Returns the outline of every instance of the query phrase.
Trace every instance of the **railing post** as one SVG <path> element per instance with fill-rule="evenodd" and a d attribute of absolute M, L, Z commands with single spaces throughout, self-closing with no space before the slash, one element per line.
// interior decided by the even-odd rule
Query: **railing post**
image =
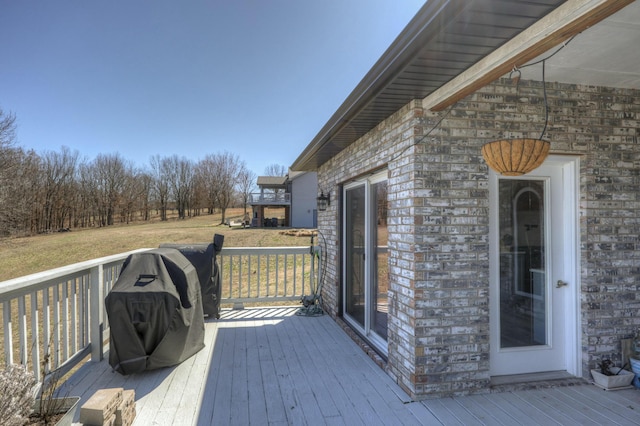
<path fill-rule="evenodd" d="M 316 294 L 316 289 L 314 280 L 315 266 L 315 247 L 312 246 L 311 250 L 310 251 L 311 255 L 310 270 L 310 293 L 312 294 Z M 303 295 L 304 293 L 304 281 L 303 283 Z"/>
<path fill-rule="evenodd" d="M 12 316 L 11 301 L 5 301 L 3 304 L 3 312 L 4 334 L 5 367 L 14 363 L 13 358 L 13 342 L 12 335 L 13 337 Z"/>
<path fill-rule="evenodd" d="M 19 345 L 20 363 L 25 366 L 29 365 L 28 364 L 28 351 L 27 334 L 27 330 L 26 307 L 25 296 L 18 297 L 18 323 Z"/>
<path fill-rule="evenodd" d="M 104 341 L 103 337 L 104 293 L 103 287 L 104 275 L 104 270 L 103 265 L 98 265 L 90 269 L 90 302 L 89 306 L 90 328 L 91 360 L 99 363 L 103 358 L 103 347 Z"/>
<path fill-rule="evenodd" d="M 38 308 L 37 301 L 37 292 L 33 292 L 31 296 L 31 334 L 32 362 L 32 366 L 34 373 L 35 377 L 39 378 L 41 373 L 40 356 L 39 333 Z"/>

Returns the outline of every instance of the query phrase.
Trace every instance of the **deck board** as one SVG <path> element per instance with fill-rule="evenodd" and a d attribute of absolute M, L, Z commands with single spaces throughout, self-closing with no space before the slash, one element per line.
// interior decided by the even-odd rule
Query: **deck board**
<path fill-rule="evenodd" d="M 548 415 L 561 424 L 567 426 L 571 425 L 580 426 L 595 425 L 599 424 L 571 405 L 562 401 L 561 394 L 553 389 L 546 389 L 544 390 L 534 390 L 527 392 L 526 397 L 536 405 L 539 405 Z"/>
<path fill-rule="evenodd" d="M 247 342 L 247 331 L 246 327 L 234 327 L 235 342 L 234 347 L 232 376 L 230 405 L 231 413 L 230 417 L 233 423 L 239 425 L 245 425 L 250 424 L 249 383 L 248 373 L 249 359 L 249 353 L 253 351 L 253 342 Z"/>
<path fill-rule="evenodd" d="M 515 419 L 503 411 L 496 409 L 491 409 L 492 405 L 485 399 L 484 395 L 474 395 L 460 398 L 455 398 L 455 400 L 463 409 L 468 411 L 478 419 L 479 424 L 488 425 L 512 425 L 516 423 Z"/>
<path fill-rule="evenodd" d="M 68 394 L 81 396 L 81 405 L 99 388 L 118 387 L 135 390 L 137 415 L 134 425 L 274 425 L 461 425 L 531 425 L 548 424 L 573 425 L 604 424 L 623 425 L 640 424 L 640 392 L 633 389 L 605 393 L 591 384 L 547 389 L 484 394 L 413 402 L 389 376 L 370 359 L 330 317 L 295 317 L 295 308 L 256 308 L 239 311 L 224 311 L 221 320 L 207 320 L 205 326 L 205 348 L 179 366 L 127 376 L 113 372 L 106 358 L 102 363 L 86 363 L 66 383 Z"/>
<path fill-rule="evenodd" d="M 605 417 L 610 423 L 622 425 L 633 424 L 640 424 L 640 411 L 637 406 L 640 400 L 636 395 L 635 404 L 629 403 L 629 401 L 623 402 L 616 394 L 623 391 L 605 391 L 593 386 L 586 387 L 572 388 L 569 393 L 575 400 L 581 400 L 595 411 Z"/>
<path fill-rule="evenodd" d="M 297 327 L 301 321 L 290 322 L 286 330 L 287 332 L 286 338 L 293 343 L 293 350 L 295 357 L 290 364 L 292 372 L 296 378 L 296 384 L 308 390 L 309 396 L 313 398 L 310 403 L 316 405 L 318 410 L 315 414 L 318 418 L 331 417 L 336 417 L 340 415 L 334 400 L 331 396 L 330 388 L 322 378 L 322 361 L 321 353 L 313 345 L 313 336 L 307 336 L 305 332 L 308 331 L 303 327 Z"/>
<path fill-rule="evenodd" d="M 264 396 L 269 394 L 269 390 L 264 387 L 263 372 L 264 366 L 261 362 L 261 358 L 259 348 L 258 331 L 263 327 L 246 327 L 247 356 L 247 384 L 248 398 L 251 402 L 248 408 L 249 424 L 258 424 L 268 418 L 267 400 Z"/>
<path fill-rule="evenodd" d="M 322 418 L 322 415 L 305 374 L 303 366 L 297 356 L 295 348 L 302 343 L 298 338 L 291 339 L 288 334 L 288 330 L 290 323 L 275 327 L 275 333 L 279 342 L 281 366 L 279 370 L 283 372 L 281 392 L 291 402 L 287 412 L 291 423 L 296 424 L 302 424 L 306 421 L 315 422 Z"/>
<path fill-rule="evenodd" d="M 283 398 L 278 396 L 281 395 L 274 357 L 274 352 L 271 347 L 270 341 L 275 341 L 275 337 L 272 334 L 273 328 L 271 323 L 264 321 L 259 321 L 260 328 L 256 330 L 256 340 L 258 347 L 258 351 L 261 373 L 263 395 L 259 398 L 266 408 L 266 419 L 269 424 L 286 424 L 287 419 L 286 415 L 286 411 Z"/>
<path fill-rule="evenodd" d="M 524 425 L 537 426 L 542 424 L 547 425 L 556 425 L 560 423 L 555 421 L 543 410 L 538 406 L 530 404 L 525 395 L 523 399 L 521 394 L 517 392 L 505 392 L 490 395 L 492 402 L 510 414 L 519 422 L 517 423 Z"/>
<path fill-rule="evenodd" d="M 321 388 L 325 395 L 326 405 L 330 405 L 328 411 L 322 411 L 328 424 L 364 425 L 364 421 L 357 413 L 347 393 L 336 377 L 345 375 L 342 369 L 336 369 L 336 359 L 339 354 L 335 344 L 327 335 L 326 330 L 316 328 L 317 321 L 296 321 L 296 337 L 302 340 L 302 344 L 310 354 L 316 355 L 307 362 L 306 380 Z M 329 357 L 324 356 L 326 349 L 332 350 L 335 356 Z"/>

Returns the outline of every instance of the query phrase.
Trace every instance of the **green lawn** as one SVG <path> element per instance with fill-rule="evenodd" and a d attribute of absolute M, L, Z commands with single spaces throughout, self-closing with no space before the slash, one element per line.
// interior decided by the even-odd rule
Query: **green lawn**
<path fill-rule="evenodd" d="M 0 239 L 0 282 L 5 280 L 70 264 L 140 248 L 154 248 L 163 243 L 203 243 L 211 241 L 216 233 L 225 235 L 225 247 L 262 247 L 285 246 L 302 246 L 310 244 L 310 238 L 285 235 L 279 228 L 242 229 L 219 225 L 220 215 L 205 215 L 184 220 L 176 220 L 99 228 L 21 238 Z M 242 218 L 242 208 L 227 212 L 227 220 Z"/>

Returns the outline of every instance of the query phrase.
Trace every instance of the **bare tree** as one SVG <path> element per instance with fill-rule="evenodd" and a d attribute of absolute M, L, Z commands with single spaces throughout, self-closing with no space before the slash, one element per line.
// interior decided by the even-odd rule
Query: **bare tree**
<path fill-rule="evenodd" d="M 202 192 L 204 197 L 204 204 L 207 209 L 207 214 L 212 214 L 215 212 L 216 204 L 216 192 L 215 185 L 212 183 L 216 181 L 216 163 L 214 155 L 207 155 L 204 159 L 199 161 L 196 166 L 195 179 L 197 190 L 198 192 Z"/>
<path fill-rule="evenodd" d="M 178 211 L 178 218 L 185 219 L 188 208 L 192 190 L 194 169 L 193 163 L 184 157 L 179 157 L 174 155 L 164 160 L 169 177 L 168 181 L 175 204 Z"/>
<path fill-rule="evenodd" d="M 243 162 L 241 165 L 241 169 L 238 175 L 238 191 L 242 201 L 244 218 L 247 214 L 247 206 L 249 202 L 251 194 L 256 187 L 256 181 L 257 177 L 255 173 L 245 167 L 247 166 Z"/>
<path fill-rule="evenodd" d="M 226 152 L 208 155 L 197 164 L 178 156 L 167 157 L 153 156 L 149 173 L 140 171 L 118 154 L 98 155 L 93 161 L 79 160 L 79 154 L 64 147 L 59 151 L 46 152 L 41 157 L 32 151 L 26 152 L 15 146 L 16 116 L 0 109 L 0 235 L 9 235 L 22 232 L 46 232 L 59 228 L 70 227 L 110 226 L 117 220 L 128 223 L 136 219 L 149 220 L 153 200 L 158 207 L 162 220 L 166 220 L 168 207 L 174 202 L 180 218 L 198 214 L 203 207 L 211 213 L 220 208 L 222 224 L 226 221 L 226 210 L 233 205 L 242 204 L 246 213 L 249 199 L 256 177 L 236 155 Z M 287 172 L 284 166 L 273 164 L 266 169 L 268 175 L 283 175 Z"/>
<path fill-rule="evenodd" d="M 11 211 L 12 187 L 9 183 L 13 174 L 15 173 L 19 156 L 17 151 L 13 147 L 15 140 L 15 115 L 11 114 L 7 114 L 0 108 L 0 235 L 7 235 L 11 232 L 9 230 L 13 215 Z"/>
<path fill-rule="evenodd" d="M 221 223 L 225 223 L 226 217 L 226 211 L 230 206 L 233 201 L 235 189 L 238 182 L 238 178 L 242 163 L 240 161 L 238 156 L 227 152 L 215 154 L 209 154 L 198 164 L 198 170 L 202 176 L 208 189 L 209 204 L 221 209 Z"/>
<path fill-rule="evenodd" d="M 3 149 L 13 147 L 15 143 L 16 129 L 16 119 L 15 114 L 11 113 L 5 113 L 0 107 L 0 149 Z"/>
<path fill-rule="evenodd" d="M 235 190 L 238 180 L 238 174 L 241 164 L 238 156 L 227 152 L 216 154 L 218 166 L 217 193 L 216 198 L 221 211 L 221 223 L 225 223 L 226 209 L 229 208 L 233 201 Z"/>
<path fill-rule="evenodd" d="M 16 217 L 20 217 L 20 225 L 14 229 L 20 233 L 33 233 L 37 232 L 35 211 L 37 206 L 36 197 L 39 180 L 38 175 L 40 168 L 40 159 L 36 153 L 32 150 L 24 153 L 20 149 L 20 163 L 13 180 L 15 184 L 12 194 L 21 194 L 21 197 L 14 197 L 16 210 Z"/>
<path fill-rule="evenodd" d="M 11 178 L 17 163 L 18 151 L 14 148 L 16 127 L 15 120 L 15 115 L 10 113 L 6 113 L 0 108 L 0 188 L 4 186 L 6 181 Z M 7 199 L 0 199 L 0 204 L 6 203 Z"/>
<path fill-rule="evenodd" d="M 37 186 L 39 159 L 33 151 L 26 152 L 15 146 L 16 126 L 16 119 L 14 114 L 5 112 L 0 108 L 0 235 L 5 236 L 20 234 L 33 230 L 32 221 L 32 208 L 35 204 L 33 199 Z"/>
<path fill-rule="evenodd" d="M 121 195 L 120 210 L 120 221 L 128 224 L 136 219 L 136 213 L 141 212 L 144 217 L 144 212 L 147 212 L 145 220 L 148 220 L 148 210 L 150 186 L 150 177 L 141 171 L 130 167 L 127 171 Z"/>
<path fill-rule="evenodd" d="M 0 236 L 18 235 L 37 232 L 36 219 L 34 215 L 34 208 L 37 204 L 35 200 L 38 184 L 39 158 L 33 151 L 25 152 L 19 148 L 0 150 L 0 155 L 7 168 L 0 170 L 0 175 L 6 175 L 0 179 Z"/>
<path fill-rule="evenodd" d="M 196 216 L 200 215 L 202 209 L 207 209 L 209 214 L 213 213 L 213 203 L 210 203 L 209 191 L 207 186 L 207 182 L 202 171 L 202 162 L 193 165 L 193 182 L 191 194 L 191 198 L 189 203 L 192 210 L 192 215 Z"/>
<path fill-rule="evenodd" d="M 266 167 L 264 172 L 266 177 L 267 176 L 286 176 L 288 172 L 288 170 L 285 166 L 273 163 Z"/>
<path fill-rule="evenodd" d="M 153 176 L 148 172 L 144 171 L 139 174 L 138 178 L 140 185 L 141 192 L 140 195 L 140 213 L 142 220 L 146 221 L 150 220 L 151 201 L 152 197 L 153 185 Z"/>
<path fill-rule="evenodd" d="M 96 183 L 94 200 L 96 200 L 100 226 L 109 226 L 114 224 L 114 218 L 117 213 L 123 190 L 127 177 L 130 173 L 132 166 L 123 159 L 118 153 L 109 155 L 99 154 L 92 163 L 93 177 Z"/>
<path fill-rule="evenodd" d="M 77 226 L 84 227 L 91 227 L 96 225 L 98 221 L 98 196 L 97 183 L 94 179 L 94 169 L 91 163 L 83 162 L 78 166 L 78 182 L 79 190 L 77 204 L 79 211 L 76 215 Z"/>
<path fill-rule="evenodd" d="M 40 173 L 41 181 L 40 201 L 42 208 L 40 224 L 40 231 L 46 232 L 64 227 L 65 219 L 68 219 L 71 213 L 73 200 L 71 197 L 72 193 L 78 160 L 78 152 L 72 152 L 66 147 L 62 147 L 60 152 L 48 151 L 41 158 L 41 169 Z"/>
<path fill-rule="evenodd" d="M 151 156 L 151 166 L 153 181 L 153 189 L 160 212 L 160 216 L 163 221 L 167 220 L 167 211 L 170 191 L 169 182 L 169 173 L 166 160 L 158 155 Z"/>

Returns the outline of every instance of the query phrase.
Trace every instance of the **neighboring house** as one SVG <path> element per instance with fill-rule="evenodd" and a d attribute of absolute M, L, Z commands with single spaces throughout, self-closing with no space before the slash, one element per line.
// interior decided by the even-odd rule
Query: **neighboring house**
<path fill-rule="evenodd" d="M 291 189 L 291 219 L 292 227 L 299 228 L 317 228 L 317 199 L 316 190 L 318 186 L 317 173 L 313 172 L 292 172 L 290 171 L 288 175 Z"/>
<path fill-rule="evenodd" d="M 415 399 L 488 391 L 501 378 L 522 382 L 552 371 L 551 378 L 589 377 L 589 370 L 604 358 L 621 364 L 621 339 L 632 338 L 640 327 L 640 120 L 640 3 L 631 1 L 579 0 L 561 1 L 429 0 L 292 165 L 292 170 L 318 172 L 318 193 L 330 194 L 331 204 L 318 216 L 318 226 L 328 261 L 323 286 L 324 309 L 347 324 L 372 348 L 390 376 Z M 544 139 L 551 140 L 551 154 L 541 167 L 523 176 L 506 177 L 489 170 L 480 152 L 483 145 L 491 140 L 516 137 L 539 138 L 545 125 L 545 98 L 549 114 Z M 541 83 L 543 63 L 524 68 L 526 62 L 545 57 L 546 84 Z M 576 33 L 576 37 L 554 56 L 548 57 Z M 523 76 L 517 85 L 508 75 L 516 68 L 511 77 Z"/>
<path fill-rule="evenodd" d="M 315 228 L 317 223 L 316 198 L 315 192 L 317 187 L 317 172 L 290 172 L 285 176 L 259 176 L 257 182 L 260 192 L 251 194 L 249 203 L 252 207 L 252 226 L 256 227 L 273 226 L 282 226 L 300 228 Z M 265 209 L 276 210 L 282 210 L 281 219 L 265 216 Z"/>

